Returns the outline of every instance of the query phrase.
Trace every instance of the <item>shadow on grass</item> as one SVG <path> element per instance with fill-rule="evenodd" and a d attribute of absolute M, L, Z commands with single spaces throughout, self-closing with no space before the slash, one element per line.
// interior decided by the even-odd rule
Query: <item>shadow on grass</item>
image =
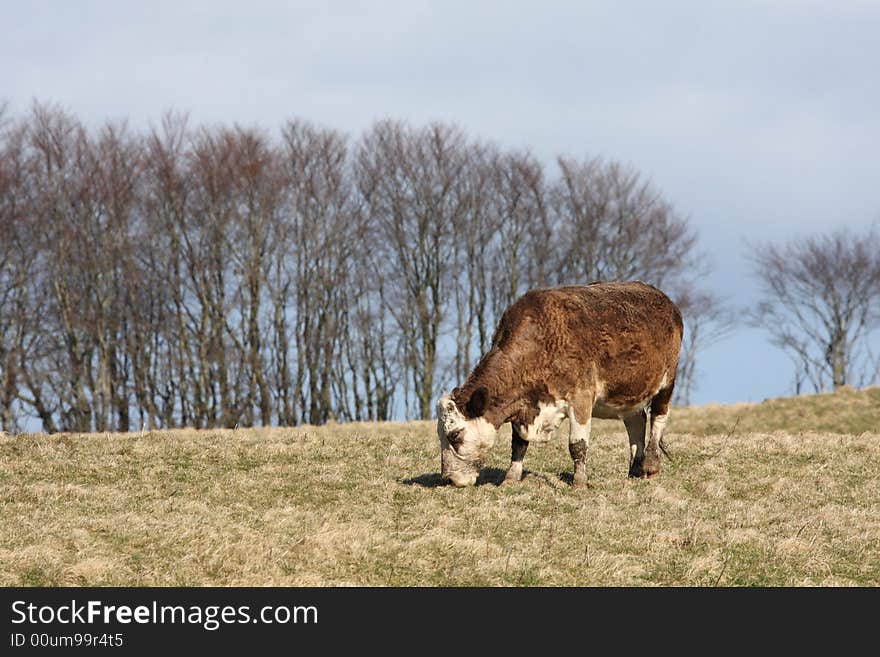
<path fill-rule="evenodd" d="M 400 483 L 411 486 L 417 486 L 427 488 L 432 488 L 449 485 L 447 481 L 441 478 L 440 473 L 427 473 L 405 479 L 399 479 Z M 488 484 L 500 485 L 504 479 L 507 470 L 496 468 L 483 468 L 480 473 L 476 483 L 477 486 Z"/>
<path fill-rule="evenodd" d="M 482 468 L 480 474 L 477 480 L 477 485 L 489 484 L 500 485 L 503 481 L 506 475 L 506 470 L 498 468 Z"/>
<path fill-rule="evenodd" d="M 439 473 L 427 473 L 406 479 L 398 479 L 399 483 L 411 486 L 417 486 L 427 488 L 433 488 L 447 485 L 446 481 L 442 479 Z"/>

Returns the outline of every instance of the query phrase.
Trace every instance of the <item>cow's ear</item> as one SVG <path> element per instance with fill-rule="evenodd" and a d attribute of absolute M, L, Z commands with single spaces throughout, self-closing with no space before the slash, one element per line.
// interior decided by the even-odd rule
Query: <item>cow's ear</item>
<path fill-rule="evenodd" d="M 482 416 L 488 403 L 488 389 L 484 386 L 483 386 L 474 391 L 470 399 L 466 405 L 466 409 L 470 417 L 475 417 Z"/>

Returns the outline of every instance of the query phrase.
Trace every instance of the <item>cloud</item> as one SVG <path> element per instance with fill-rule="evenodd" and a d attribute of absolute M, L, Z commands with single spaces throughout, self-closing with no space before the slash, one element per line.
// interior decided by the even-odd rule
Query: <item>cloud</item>
<path fill-rule="evenodd" d="M 94 125 L 107 118 L 129 117 L 134 125 L 146 125 L 170 108 L 190 111 L 193 121 L 258 124 L 275 131 L 287 118 L 300 117 L 356 134 L 378 118 L 390 116 L 421 122 L 437 119 L 457 122 L 474 135 L 534 152 L 548 162 L 559 152 L 580 157 L 598 154 L 628 162 L 645 172 L 700 230 L 717 272 L 708 280 L 743 305 L 754 297 L 742 239 L 779 239 L 840 224 L 863 226 L 879 218 L 875 157 L 880 150 L 880 90 L 875 69 L 880 57 L 880 5 L 872 2 L 770 1 L 638 3 L 516 2 L 179 2 L 2 3 L 0 23 L 8 27 L 0 44 L 0 92 L 21 112 L 34 99 L 58 101 Z M 735 398 L 736 391 L 711 382 L 704 378 L 713 399 Z M 770 349 L 758 338 L 749 338 L 754 349 Z"/>

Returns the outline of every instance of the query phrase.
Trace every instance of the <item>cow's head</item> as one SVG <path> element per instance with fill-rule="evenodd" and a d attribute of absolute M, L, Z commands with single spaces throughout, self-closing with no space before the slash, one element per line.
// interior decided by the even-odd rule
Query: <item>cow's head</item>
<path fill-rule="evenodd" d="M 470 400 L 465 403 L 466 416 L 458 407 L 450 395 L 444 395 L 437 403 L 438 427 L 441 449 L 441 476 L 456 486 L 473 485 L 476 481 L 481 467 L 497 436 L 497 429 L 482 416 L 488 401 L 488 391 L 484 386 L 474 392 Z"/>

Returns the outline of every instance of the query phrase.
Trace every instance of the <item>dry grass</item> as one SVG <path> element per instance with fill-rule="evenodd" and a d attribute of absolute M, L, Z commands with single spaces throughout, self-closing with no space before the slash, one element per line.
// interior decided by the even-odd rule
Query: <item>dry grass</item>
<path fill-rule="evenodd" d="M 844 388 L 837 392 L 786 398 L 768 399 L 761 403 L 741 403 L 726 405 L 715 404 L 677 409 L 670 416 L 670 424 L 673 430 L 701 435 L 709 435 L 728 432 L 738 420 L 737 433 L 786 431 L 790 433 L 805 432 L 856 434 L 880 431 L 880 385 L 860 390 Z"/>
<path fill-rule="evenodd" d="M 432 422 L 361 424 L 285 429 L 0 437 L 0 585 L 880 585 L 880 398 L 876 390 L 713 408 L 677 409 L 671 417 L 668 442 L 674 459 L 654 481 L 627 481 L 627 442 L 620 423 L 596 422 L 589 464 L 591 487 L 575 492 L 568 487 L 570 463 L 564 438 L 529 450 L 525 479 L 518 487 L 497 487 L 507 465 L 509 446 L 500 440 L 477 488 L 457 489 L 438 486 L 439 447 Z M 725 437 L 739 417 L 736 432 Z"/>

